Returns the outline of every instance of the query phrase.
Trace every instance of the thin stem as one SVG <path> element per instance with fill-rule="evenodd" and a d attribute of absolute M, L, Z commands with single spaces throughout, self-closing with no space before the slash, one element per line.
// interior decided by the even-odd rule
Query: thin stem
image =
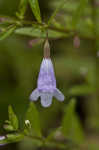
<path fill-rule="evenodd" d="M 66 34 L 67 35 L 68 33 L 68 37 L 74 37 L 75 34 L 77 34 L 80 38 L 85 39 L 97 40 L 95 39 L 99 37 L 96 37 L 92 36 L 88 37 L 85 35 L 83 35 L 77 31 L 72 29 L 66 29 L 60 28 L 53 26 L 50 25 L 49 27 L 46 23 L 39 23 L 34 21 L 24 20 L 19 20 L 19 19 L 6 16 L 0 16 L 1 19 L 2 17 L 3 21 L 1 21 L 2 24 L 6 23 L 11 24 L 15 24 L 17 27 L 30 26 L 30 27 L 34 25 L 45 28 L 46 29 L 52 30 L 58 32 L 63 33 L 65 35 Z M 63 37 L 64 39 L 64 36 Z"/>
<path fill-rule="evenodd" d="M 46 147 L 55 148 L 53 147 L 66 150 L 70 148 L 71 147 L 78 147 L 78 145 L 73 145 L 75 144 L 71 143 L 66 142 L 68 143 L 64 143 L 57 141 L 53 140 L 49 140 L 49 141 L 44 138 L 32 136 L 30 135 L 24 135 L 27 137 L 41 142 L 42 146 L 42 147 Z"/>
<path fill-rule="evenodd" d="M 34 21 L 24 20 L 18 20 L 18 19 L 6 16 L 0 16 L 0 18 L 3 18 L 5 20 L 2 22 L 9 23 L 15 23 L 15 24 L 20 26 L 27 25 L 35 25 L 43 27 L 49 29 L 60 32 L 63 32 L 67 33 L 72 32 L 76 32 L 74 30 L 70 30 L 66 29 L 68 30 L 64 29 L 58 28 L 57 27 L 49 26 L 45 23 L 39 23 Z"/>

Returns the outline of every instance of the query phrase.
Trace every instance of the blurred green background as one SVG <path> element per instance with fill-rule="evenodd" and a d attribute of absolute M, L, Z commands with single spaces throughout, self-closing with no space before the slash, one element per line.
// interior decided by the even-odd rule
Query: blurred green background
<path fill-rule="evenodd" d="M 40 100 L 36 102 L 36 106 L 40 113 L 41 125 L 43 132 L 45 136 L 53 129 L 61 125 L 61 121 L 63 116 L 66 103 L 72 96 L 76 98 L 77 102 L 76 107 L 76 111 L 80 119 L 86 138 L 85 143 L 82 145 L 81 150 L 99 150 L 99 101 L 99 90 L 99 68 L 98 70 L 99 63 L 96 44 L 99 39 L 99 33 L 98 36 L 98 40 L 93 39 L 94 32 L 94 28 L 92 27 L 90 22 L 94 19 L 93 14 L 93 5 L 92 1 L 89 1 L 82 18 L 81 17 L 77 25 L 77 29 L 80 33 L 79 38 L 75 36 L 64 38 L 60 38 L 56 40 L 50 39 L 51 51 L 51 55 L 55 69 L 55 71 L 57 82 L 57 86 L 64 94 L 66 98 L 65 102 L 61 103 L 54 99 L 51 107 L 46 109 L 41 107 Z M 8 38 L 0 42 L 0 133 L 4 135 L 3 125 L 4 121 L 8 119 L 8 105 L 11 104 L 20 121 L 20 128 L 22 126 L 26 111 L 28 107 L 29 101 L 29 96 L 33 89 L 35 89 L 40 66 L 43 56 L 43 43 L 35 44 L 31 47 L 29 43 L 34 38 L 30 37 L 17 35 L 13 34 Z M 56 17 L 57 22 L 61 23 L 63 26 L 63 28 L 70 28 L 71 22 L 71 18 L 76 9 L 78 5 L 79 1 L 69 0 L 71 1 L 67 1 L 63 8 L 58 13 Z M 15 16 L 15 12 L 18 10 L 19 0 L 0 0 L 0 15 L 9 16 Z M 47 0 L 39 1 L 40 5 L 41 13 L 44 21 L 46 22 L 52 13 L 59 3 L 59 1 L 53 0 L 45 1 Z M 28 140 L 27 142 L 17 143 L 4 146 L 0 147 L 1 150 L 12 150 L 13 148 L 17 150 L 24 150 L 28 148 L 29 150 L 33 149 Z M 26 18 L 30 19 L 34 18 L 30 9 L 30 7 L 27 8 Z M 75 37 L 78 38 L 75 45 Z M 78 42 L 78 45 L 80 40 L 80 46 L 76 47 Z M 99 28 L 99 22 L 98 24 L 97 31 Z"/>

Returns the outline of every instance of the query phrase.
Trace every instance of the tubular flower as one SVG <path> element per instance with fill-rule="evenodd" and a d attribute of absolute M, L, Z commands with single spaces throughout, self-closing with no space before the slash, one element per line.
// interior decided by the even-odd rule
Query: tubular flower
<path fill-rule="evenodd" d="M 0 136 L 0 141 L 1 141 L 5 140 L 5 136 Z M 6 145 L 4 144 L 0 144 L 0 146 Z"/>
<path fill-rule="evenodd" d="M 38 101 L 37 100 L 40 96 L 41 100 L 41 105 L 44 107 L 48 107 L 52 104 L 52 100 L 53 96 L 56 98 L 58 99 L 56 100 L 63 101 L 64 101 L 64 96 L 59 89 L 56 88 L 56 80 L 55 76 L 52 62 L 50 58 L 43 58 L 43 60 L 41 64 L 39 76 L 38 75 L 37 88 L 31 93 L 30 98 L 30 100 L 34 101 Z"/>

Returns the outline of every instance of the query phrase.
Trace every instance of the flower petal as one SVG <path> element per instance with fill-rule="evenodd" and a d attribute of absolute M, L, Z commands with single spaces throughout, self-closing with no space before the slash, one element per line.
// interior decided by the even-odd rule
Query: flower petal
<path fill-rule="evenodd" d="M 1 141 L 5 140 L 5 136 L 0 136 L 0 141 Z M 0 146 L 2 146 L 6 145 L 6 143 L 4 144 L 0 144 Z"/>
<path fill-rule="evenodd" d="M 40 95 L 39 91 L 37 90 L 39 89 L 35 89 L 31 94 L 30 96 L 30 100 L 35 101 L 37 100 Z"/>
<path fill-rule="evenodd" d="M 52 104 L 52 100 L 53 94 L 51 93 L 41 93 L 41 105 L 44 107 L 48 107 Z"/>
<path fill-rule="evenodd" d="M 57 99 L 57 100 L 62 101 L 64 101 L 64 97 L 65 98 L 61 91 L 60 90 L 56 88 L 56 90 L 54 92 L 54 97 L 58 98 Z"/>
<path fill-rule="evenodd" d="M 49 92 L 49 93 L 53 92 L 53 91 L 56 87 L 56 81 L 54 71 L 53 65 L 51 59 L 44 58 L 41 64 L 40 71 L 38 79 L 38 84 L 37 82 L 38 88 L 39 90 L 43 92 Z"/>

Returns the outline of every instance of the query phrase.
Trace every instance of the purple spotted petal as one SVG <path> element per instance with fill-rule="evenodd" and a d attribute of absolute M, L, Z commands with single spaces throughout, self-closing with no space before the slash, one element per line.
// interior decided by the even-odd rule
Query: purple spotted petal
<path fill-rule="evenodd" d="M 43 59 L 41 66 L 39 75 L 38 80 L 38 90 L 42 91 L 43 92 L 51 92 L 52 93 L 56 87 L 56 81 L 54 73 L 53 65 L 51 61 L 51 59 Z"/>

